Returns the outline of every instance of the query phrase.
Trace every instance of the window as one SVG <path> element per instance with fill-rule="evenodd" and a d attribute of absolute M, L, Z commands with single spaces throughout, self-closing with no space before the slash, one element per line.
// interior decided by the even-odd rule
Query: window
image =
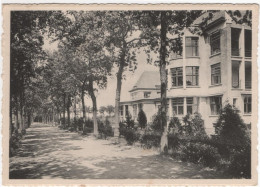
<path fill-rule="evenodd" d="M 245 62 L 245 89 L 251 89 L 251 86 L 252 82 L 251 84 L 252 79 L 252 75 L 251 62 Z"/>
<path fill-rule="evenodd" d="M 232 61 L 232 88 L 238 88 L 240 87 L 239 74 L 240 62 L 238 61 Z"/>
<path fill-rule="evenodd" d="M 222 97 L 220 96 L 212 96 L 214 97 L 210 97 L 210 103 L 211 113 L 212 115 L 216 115 L 219 114 L 220 110 L 222 107 Z"/>
<path fill-rule="evenodd" d="M 233 106 L 236 107 L 237 103 L 237 98 L 233 98 Z"/>
<path fill-rule="evenodd" d="M 129 114 L 128 105 L 125 105 L 125 115 L 128 116 Z"/>
<path fill-rule="evenodd" d="M 133 115 L 136 116 L 137 114 L 137 104 L 134 104 L 133 107 Z"/>
<path fill-rule="evenodd" d="M 240 29 L 232 28 L 231 29 L 231 55 L 234 56 L 240 56 L 240 48 L 239 43 L 240 31 L 241 31 Z"/>
<path fill-rule="evenodd" d="M 172 100 L 173 114 L 174 115 L 183 115 L 184 113 L 184 98 L 175 98 Z"/>
<path fill-rule="evenodd" d="M 144 92 L 144 98 L 150 98 L 151 92 Z"/>
<path fill-rule="evenodd" d="M 251 104 L 252 100 L 251 102 L 251 95 L 245 95 L 244 98 L 244 113 L 246 114 L 250 114 L 251 112 L 251 106 L 252 108 Z"/>
<path fill-rule="evenodd" d="M 177 67 L 179 68 L 172 68 L 171 71 L 172 83 L 172 87 L 181 86 L 183 86 L 183 68 L 181 67 Z"/>
<path fill-rule="evenodd" d="M 187 97 L 186 99 L 187 107 L 187 114 L 192 114 L 196 112 L 198 112 L 198 98 L 194 97 L 196 98 L 191 97 Z"/>
<path fill-rule="evenodd" d="M 141 103 L 139 104 L 138 105 L 139 111 L 143 110 L 143 104 Z"/>
<path fill-rule="evenodd" d="M 186 85 L 189 86 L 198 86 L 199 78 L 199 67 L 186 67 Z"/>
<path fill-rule="evenodd" d="M 137 97 L 137 93 L 136 92 L 131 94 L 132 98 L 132 99 L 136 99 Z"/>
<path fill-rule="evenodd" d="M 186 57 L 197 57 L 198 55 L 198 37 L 186 37 Z"/>
<path fill-rule="evenodd" d="M 221 84 L 221 68 L 220 63 L 216 64 L 215 64 L 211 66 L 211 85 Z"/>
<path fill-rule="evenodd" d="M 244 42 L 245 46 L 244 45 L 245 49 L 245 57 L 251 57 L 252 55 L 251 51 L 252 53 L 252 31 L 250 30 L 245 30 L 245 44 Z"/>
<path fill-rule="evenodd" d="M 123 116 L 123 106 L 124 105 L 120 106 L 120 115 Z"/>
<path fill-rule="evenodd" d="M 161 108 L 161 105 L 156 106 L 159 108 L 157 108 L 159 113 L 160 110 Z"/>
<path fill-rule="evenodd" d="M 215 33 L 214 33 L 210 36 L 210 40 L 211 54 L 212 55 L 220 53 L 220 31 L 219 31 Z"/>

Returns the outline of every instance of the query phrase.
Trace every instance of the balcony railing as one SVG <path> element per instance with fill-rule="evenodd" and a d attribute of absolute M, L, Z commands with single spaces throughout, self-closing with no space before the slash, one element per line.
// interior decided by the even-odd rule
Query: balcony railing
<path fill-rule="evenodd" d="M 252 57 L 252 50 L 245 50 L 245 57 Z"/>
<path fill-rule="evenodd" d="M 245 81 L 245 88 L 247 89 L 251 89 L 252 88 L 252 84 L 251 81 Z"/>
<path fill-rule="evenodd" d="M 234 48 L 232 48 L 231 53 L 232 56 L 240 56 L 240 49 Z"/>

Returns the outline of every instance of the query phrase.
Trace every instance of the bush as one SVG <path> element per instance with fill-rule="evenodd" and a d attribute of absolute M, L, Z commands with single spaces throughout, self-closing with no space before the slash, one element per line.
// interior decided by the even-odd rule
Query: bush
<path fill-rule="evenodd" d="M 132 145 L 133 143 L 138 141 L 141 135 L 140 134 L 140 133 L 133 128 L 126 128 L 124 132 L 124 136 L 126 140 L 128 145 Z"/>
<path fill-rule="evenodd" d="M 143 147 L 149 149 L 153 147 L 159 147 L 160 145 L 161 135 L 160 131 L 159 133 L 157 132 L 152 131 L 148 129 L 147 128 L 141 138 L 141 143 Z"/>
<path fill-rule="evenodd" d="M 175 134 L 177 135 L 182 133 L 182 127 L 181 122 L 180 122 L 178 117 L 173 117 L 170 121 L 168 127 L 169 134 Z"/>
<path fill-rule="evenodd" d="M 162 116 L 163 115 L 161 111 L 159 109 L 159 112 L 153 116 L 153 120 L 151 126 L 152 130 L 158 132 L 160 132 L 162 135 L 163 129 L 163 128 L 161 124 Z"/>
<path fill-rule="evenodd" d="M 221 152 L 225 158 L 226 162 L 224 168 L 226 168 L 226 171 L 234 177 L 238 177 L 251 178 L 251 138 L 250 131 L 245 124 L 241 118 L 237 109 L 233 107 L 228 103 L 221 111 L 217 122 L 214 127 L 215 127 L 215 140 L 221 143 L 223 147 Z"/>
<path fill-rule="evenodd" d="M 140 125 L 141 129 L 145 128 L 147 123 L 147 118 L 145 112 L 142 110 L 140 110 L 139 114 L 138 112 L 138 117 L 137 121 L 139 122 L 139 127 Z"/>
<path fill-rule="evenodd" d="M 250 132 L 247 128 L 246 124 L 243 121 L 238 113 L 239 111 L 235 108 L 233 107 L 229 104 L 227 104 L 221 111 L 216 124 L 214 125 L 215 129 L 216 136 L 218 137 L 221 142 L 225 142 L 226 144 L 242 146 L 246 146 L 249 144 L 251 144 L 250 139 Z"/>
<path fill-rule="evenodd" d="M 85 128 L 83 134 L 92 133 L 94 128 L 94 125 L 93 120 L 89 119 L 87 119 L 85 123 Z"/>
<path fill-rule="evenodd" d="M 231 152 L 231 156 L 230 163 L 228 166 L 227 172 L 228 174 L 232 174 L 232 176 L 240 178 L 251 178 L 251 147 L 249 146 L 245 147 L 241 147 L 240 149 L 233 149 Z"/>
<path fill-rule="evenodd" d="M 99 133 L 101 136 L 101 137 L 105 139 L 110 136 L 110 137 L 115 135 L 114 134 L 111 124 L 110 126 L 110 124 L 109 120 L 106 119 L 104 123 L 102 121 L 98 121 L 98 129 Z"/>
<path fill-rule="evenodd" d="M 127 124 L 124 122 L 120 122 L 119 125 L 119 132 L 120 136 L 124 136 L 125 135 L 126 127 L 127 129 Z"/>
<path fill-rule="evenodd" d="M 210 145 L 201 143 L 199 142 L 188 142 L 186 143 L 181 143 L 177 152 L 178 157 L 183 161 L 188 161 L 193 163 L 200 164 L 205 165 L 203 166 L 213 167 L 217 166 L 219 161 L 221 157 L 219 153 L 218 152 L 217 148 L 214 147 Z"/>
<path fill-rule="evenodd" d="M 182 134 L 185 134 L 186 136 L 193 137 L 202 138 L 207 137 L 206 130 L 205 132 L 204 120 L 202 119 L 200 114 L 196 112 L 192 115 L 188 114 L 183 118 L 183 121 L 185 124 L 182 129 Z"/>
<path fill-rule="evenodd" d="M 131 115 L 127 115 L 126 118 L 125 124 L 126 122 L 126 128 L 134 128 L 135 124 L 134 120 L 132 120 L 132 116 Z"/>

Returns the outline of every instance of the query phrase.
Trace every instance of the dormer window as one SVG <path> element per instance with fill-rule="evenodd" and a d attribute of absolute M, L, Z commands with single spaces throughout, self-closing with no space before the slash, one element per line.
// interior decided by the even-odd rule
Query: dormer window
<path fill-rule="evenodd" d="M 144 92 L 144 98 L 150 98 L 151 92 Z"/>
<path fill-rule="evenodd" d="M 186 41 L 185 39 L 186 45 L 185 43 L 186 47 L 186 57 L 197 57 L 199 56 L 198 51 L 198 37 L 186 37 Z"/>

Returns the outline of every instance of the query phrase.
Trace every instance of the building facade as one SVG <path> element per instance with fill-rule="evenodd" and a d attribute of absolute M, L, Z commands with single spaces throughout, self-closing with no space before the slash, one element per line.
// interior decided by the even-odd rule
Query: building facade
<path fill-rule="evenodd" d="M 219 111 L 227 102 L 235 106 L 239 111 L 245 123 L 251 124 L 252 100 L 252 52 L 252 33 L 251 28 L 247 25 L 236 24 L 234 20 L 224 11 L 213 13 L 212 19 L 207 21 L 203 35 L 194 34 L 189 29 L 185 29 L 182 39 L 182 53 L 174 53 L 172 52 L 168 60 L 170 64 L 167 66 L 168 76 L 167 92 L 168 104 L 168 116 L 170 118 L 175 116 L 181 118 L 189 113 L 199 112 L 204 120 L 207 133 L 210 134 L 214 133 L 214 124 L 217 120 Z M 209 13 L 205 13 L 193 22 L 193 26 L 200 24 Z M 158 97 L 150 98 L 150 102 L 153 102 L 153 110 L 158 107 L 160 95 Z M 132 101 L 141 104 L 134 99 L 127 104 L 131 105 Z M 143 106 L 144 113 L 146 108 L 144 103 Z"/>

